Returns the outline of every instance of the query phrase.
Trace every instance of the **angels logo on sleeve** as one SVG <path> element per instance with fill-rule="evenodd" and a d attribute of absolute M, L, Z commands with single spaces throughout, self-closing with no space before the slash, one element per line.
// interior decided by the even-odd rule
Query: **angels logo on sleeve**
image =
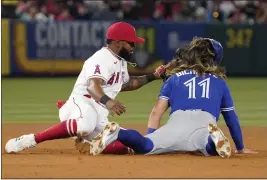
<path fill-rule="evenodd" d="M 96 73 L 101 74 L 100 69 L 100 65 L 97 64 L 95 67 L 95 69 L 94 74 L 98 74 Z"/>

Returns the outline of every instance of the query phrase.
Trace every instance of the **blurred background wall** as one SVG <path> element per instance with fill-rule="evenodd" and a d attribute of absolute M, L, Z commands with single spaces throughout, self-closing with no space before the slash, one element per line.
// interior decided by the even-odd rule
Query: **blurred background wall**
<path fill-rule="evenodd" d="M 137 47 L 135 54 L 137 68 L 130 67 L 129 71 L 133 74 L 142 74 L 154 71 L 155 68 L 161 64 L 165 64 L 172 59 L 174 52 L 177 48 L 185 45 L 195 36 L 203 36 L 213 38 L 220 41 L 225 49 L 223 64 L 226 68 L 229 76 L 267 76 L 267 59 L 266 55 L 267 49 L 267 2 L 262 0 L 254 1 L 233 1 L 216 0 L 212 1 L 202 0 L 195 1 L 147 0 L 101 0 L 97 1 L 75 0 L 2 0 L 2 76 L 44 76 L 77 75 L 86 59 L 105 44 L 105 32 L 109 25 L 116 21 L 126 21 L 134 25 L 139 36 L 143 36 L 146 40 L 145 44 Z"/>

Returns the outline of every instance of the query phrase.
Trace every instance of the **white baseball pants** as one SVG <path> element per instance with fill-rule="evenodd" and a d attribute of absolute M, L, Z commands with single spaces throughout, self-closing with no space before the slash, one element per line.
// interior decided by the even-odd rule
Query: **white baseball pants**
<path fill-rule="evenodd" d="M 60 108 L 59 113 L 59 117 L 60 121 L 65 121 L 65 120 L 69 121 L 67 124 L 67 129 L 71 136 L 72 132 L 73 134 L 73 129 L 71 125 L 72 124 L 72 120 L 75 119 L 77 123 L 77 135 L 78 135 L 88 140 L 90 140 L 95 137 L 103 130 L 105 126 L 108 122 L 108 118 L 109 111 L 105 108 L 96 102 L 91 98 L 86 97 L 82 95 L 71 95 L 67 102 Z"/>

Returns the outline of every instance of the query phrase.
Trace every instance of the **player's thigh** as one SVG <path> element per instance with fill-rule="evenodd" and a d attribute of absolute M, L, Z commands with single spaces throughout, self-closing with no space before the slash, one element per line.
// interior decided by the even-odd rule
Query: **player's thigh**
<path fill-rule="evenodd" d="M 176 141 L 179 141 L 179 133 L 177 133 L 173 134 L 172 129 L 172 124 L 166 124 L 154 132 L 145 136 L 146 137 L 150 139 L 153 143 L 154 147 L 148 154 L 160 154 L 169 153 L 177 151 L 176 143 L 177 144 L 178 142 Z"/>
<path fill-rule="evenodd" d="M 72 111 L 75 107 L 75 105 L 72 101 L 68 100 L 59 110 L 59 119 L 61 122 L 66 120 L 70 119 L 70 118 Z"/>
<path fill-rule="evenodd" d="M 80 136 L 85 137 L 92 133 L 96 127 L 98 119 L 98 114 L 94 106 L 88 99 L 84 99 L 83 97 L 74 97 L 71 99 L 74 105 L 70 115 L 69 119 L 75 119 L 77 123 L 77 134 Z"/>
<path fill-rule="evenodd" d="M 178 111 L 173 113 L 167 123 L 154 132 L 145 136 L 152 140 L 154 147 L 152 151 L 148 154 L 159 154 L 175 152 L 180 150 L 184 150 L 184 147 L 187 147 L 186 142 L 187 144 L 186 139 L 187 135 L 185 130 L 184 123 L 188 120 L 189 116 L 183 111 L 182 112 Z"/>
<path fill-rule="evenodd" d="M 201 152 L 205 155 L 209 155 L 208 154 L 206 151 L 206 146 L 208 142 L 209 133 L 208 126 L 211 122 L 212 123 L 216 124 L 216 120 L 210 114 L 206 112 L 201 111 L 199 112 L 195 112 L 191 117 L 191 122 L 196 122 L 194 123 L 195 125 L 193 130 L 190 134 L 188 138 L 188 140 L 190 143 L 190 147 L 195 150 Z"/>
<path fill-rule="evenodd" d="M 202 111 L 198 112 L 192 111 L 178 111 L 173 113 L 167 123 L 163 126 L 153 133 L 146 136 L 151 139 L 154 144 L 154 149 L 149 154 L 160 154 L 164 153 L 177 152 L 181 151 L 182 152 L 189 151 L 187 152 L 204 150 L 207 142 L 208 132 L 208 124 L 215 121 L 212 116 Z"/>
<path fill-rule="evenodd" d="M 109 113 L 109 112 L 106 108 L 99 104 L 94 101 L 93 100 L 93 104 L 95 108 L 98 115 L 97 123 L 93 133 L 92 133 L 90 138 L 94 138 L 95 137 L 102 132 L 105 127 L 109 121 L 108 117 Z"/>
<path fill-rule="evenodd" d="M 202 154 L 207 156 L 208 154 L 206 150 L 206 146 L 208 142 L 209 132 L 207 127 L 202 127 L 204 128 L 200 128 L 195 131 L 191 134 L 189 138 L 190 144 L 191 149 L 195 149 L 195 151 L 198 151 L 202 153 Z"/>
<path fill-rule="evenodd" d="M 95 128 L 93 132 L 89 134 L 89 136 L 85 139 L 90 140 L 91 140 L 101 133 L 109 121 L 108 116 L 109 113 L 107 109 L 100 105 L 94 102 L 93 104 L 95 108 L 98 115 L 97 123 Z"/>

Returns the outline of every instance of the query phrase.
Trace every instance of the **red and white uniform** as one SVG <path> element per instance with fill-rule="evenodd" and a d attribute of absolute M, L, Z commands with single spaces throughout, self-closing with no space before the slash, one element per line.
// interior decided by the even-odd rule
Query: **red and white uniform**
<path fill-rule="evenodd" d="M 67 129 L 70 134 L 73 133 L 72 126 L 72 119 L 76 119 L 77 123 L 77 134 L 80 134 L 87 139 L 90 140 L 99 134 L 103 129 L 108 121 L 108 117 L 109 111 L 102 105 L 93 100 L 87 90 L 88 84 L 88 80 L 95 77 L 100 78 L 104 80 L 104 84 L 102 86 L 104 93 L 110 97 L 110 98 L 114 99 L 121 90 L 123 84 L 129 82 L 129 76 L 127 68 L 127 62 L 123 60 L 118 59 L 118 56 L 105 46 L 99 50 L 96 53 L 86 60 L 80 73 L 77 79 L 72 92 L 68 100 L 64 106 L 59 110 L 59 117 L 61 122 L 67 120 L 69 121 Z"/>

